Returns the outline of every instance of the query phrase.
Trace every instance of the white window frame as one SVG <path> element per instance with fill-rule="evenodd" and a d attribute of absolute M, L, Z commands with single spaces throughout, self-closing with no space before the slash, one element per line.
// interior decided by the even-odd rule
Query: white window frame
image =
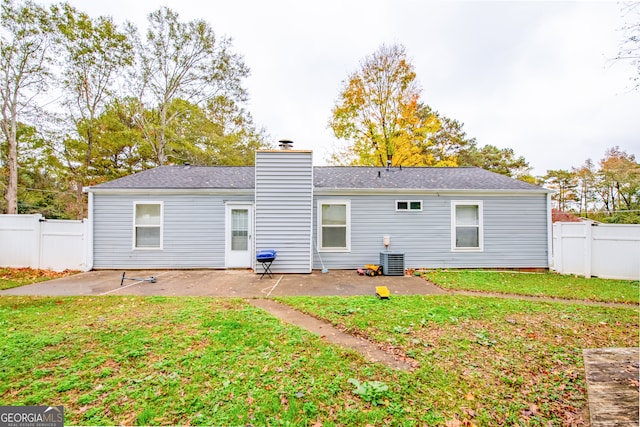
<path fill-rule="evenodd" d="M 451 200 L 451 250 L 454 252 L 482 252 L 484 249 L 484 237 L 483 214 L 483 201 L 471 200 Z M 456 247 L 456 232 L 457 228 L 456 219 L 456 210 L 457 206 L 477 206 L 478 210 L 478 247 Z"/>
<path fill-rule="evenodd" d="M 399 212 L 419 212 L 423 210 L 423 201 L 421 200 L 396 200 L 395 203 L 395 210 Z M 411 209 L 411 204 L 414 203 L 419 203 L 421 208 L 417 209 Z M 407 203 L 407 209 L 400 209 L 398 206 L 399 203 Z"/>
<path fill-rule="evenodd" d="M 163 249 L 163 245 L 164 217 L 164 205 L 162 201 L 133 201 L 133 216 L 132 223 L 133 221 L 132 246 L 133 250 L 150 250 L 155 251 Z M 136 229 L 139 227 L 159 227 L 154 225 L 153 226 L 147 225 L 137 225 L 136 222 L 137 205 L 160 205 L 160 241 L 158 247 L 137 247 L 136 236 Z"/>
<path fill-rule="evenodd" d="M 320 252 L 351 252 L 351 205 L 350 200 L 342 200 L 339 199 L 335 200 L 317 200 L 317 250 Z M 322 205 L 344 205 L 346 208 L 346 247 L 328 247 L 326 248 L 322 246 L 322 231 L 323 227 L 322 220 Z"/>

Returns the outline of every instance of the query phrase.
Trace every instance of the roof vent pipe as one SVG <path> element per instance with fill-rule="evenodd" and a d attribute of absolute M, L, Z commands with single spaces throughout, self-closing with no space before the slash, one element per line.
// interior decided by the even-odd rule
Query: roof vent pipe
<path fill-rule="evenodd" d="M 279 140 L 279 146 L 281 150 L 288 150 L 292 149 L 293 143 L 293 141 L 289 140 Z"/>

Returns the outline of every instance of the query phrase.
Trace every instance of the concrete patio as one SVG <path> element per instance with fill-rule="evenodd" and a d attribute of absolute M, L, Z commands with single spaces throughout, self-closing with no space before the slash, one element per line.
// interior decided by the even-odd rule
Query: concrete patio
<path fill-rule="evenodd" d="M 251 270 L 134 270 L 126 271 L 126 277 L 144 279 L 155 277 L 156 283 L 140 280 L 125 280 L 121 286 L 123 270 L 98 270 L 16 288 L 0 291 L 0 295 L 41 295 L 45 296 L 116 295 L 198 296 L 231 297 L 251 298 L 284 296 L 375 295 L 375 286 L 386 286 L 392 295 L 431 294 L 443 294 L 448 293 L 418 277 L 410 276 L 359 276 L 355 270 L 332 270 L 327 273 L 315 271 L 309 274 L 273 274 L 272 279 L 267 276 L 262 277 Z"/>

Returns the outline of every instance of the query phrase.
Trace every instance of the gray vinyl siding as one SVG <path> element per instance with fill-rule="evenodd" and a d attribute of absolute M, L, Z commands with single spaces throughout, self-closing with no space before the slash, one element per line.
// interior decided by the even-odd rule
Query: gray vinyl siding
<path fill-rule="evenodd" d="M 351 200 L 351 252 L 323 252 L 319 253 L 326 268 L 349 269 L 361 267 L 365 264 L 379 262 L 379 252 L 384 251 L 383 236 L 391 236 L 389 251 L 405 253 L 405 264 L 407 268 L 548 268 L 547 245 L 547 211 L 545 194 L 497 196 L 482 196 L 470 194 L 465 196 L 405 195 L 398 194 L 394 196 L 317 196 L 316 200 Z M 451 200 L 483 201 L 484 249 L 480 252 L 456 252 L 451 249 Z M 409 211 L 399 212 L 395 210 L 395 200 L 422 200 L 422 211 L 413 212 Z M 318 254 L 314 252 L 314 269 L 322 268 Z M 314 239 L 317 234 L 317 220 L 314 212 Z"/>
<path fill-rule="evenodd" d="M 94 269 L 192 268 L 225 268 L 225 201 L 250 200 L 253 198 L 240 196 L 226 197 L 207 195 L 137 195 L 133 194 L 119 195 L 95 194 L 94 199 L 93 243 L 94 249 Z M 133 249 L 133 228 L 134 202 L 154 201 L 163 202 L 163 249 Z"/>
<path fill-rule="evenodd" d="M 272 266 L 272 271 L 282 273 L 309 273 L 311 269 L 311 240 L 313 188 L 312 152 L 300 151 L 260 151 L 256 153 L 255 178 L 255 252 L 266 249 L 276 249 L 277 257 Z M 262 271 L 258 266 L 257 271 Z"/>

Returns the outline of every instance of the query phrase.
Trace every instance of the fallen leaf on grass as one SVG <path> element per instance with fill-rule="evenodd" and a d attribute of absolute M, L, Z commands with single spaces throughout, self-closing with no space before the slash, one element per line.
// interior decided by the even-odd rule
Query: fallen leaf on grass
<path fill-rule="evenodd" d="M 471 409 L 467 408 L 462 408 L 462 412 L 466 415 L 472 418 L 475 418 L 475 411 Z"/>
<path fill-rule="evenodd" d="M 476 427 L 476 424 L 472 421 L 467 419 L 461 420 L 456 419 L 452 419 L 445 422 L 445 426 L 448 427 Z"/>
<path fill-rule="evenodd" d="M 531 417 L 538 415 L 538 407 L 536 404 L 530 403 L 529 405 L 529 409 L 525 410 L 522 410 L 521 413 L 523 416 L 528 418 Z"/>

